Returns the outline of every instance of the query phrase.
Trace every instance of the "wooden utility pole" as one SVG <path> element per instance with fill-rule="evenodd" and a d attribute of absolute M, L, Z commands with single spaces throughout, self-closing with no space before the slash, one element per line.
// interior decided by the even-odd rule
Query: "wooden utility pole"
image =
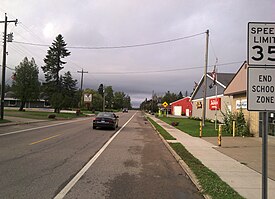
<path fill-rule="evenodd" d="M 203 106 L 202 121 L 202 125 L 204 128 L 205 124 L 206 108 L 206 102 L 207 86 L 207 73 L 208 57 L 208 51 L 209 35 L 209 30 L 207 30 L 206 33 L 206 46 L 205 59 L 204 76 L 204 91 L 203 95 L 204 93 L 203 100 Z"/>
<path fill-rule="evenodd" d="M 1 113 L 1 117 L 0 119 L 3 120 L 4 118 L 4 105 L 5 89 L 5 78 L 6 62 L 6 54 L 7 54 L 6 50 L 7 34 L 7 24 L 10 22 L 14 22 L 15 24 L 16 25 L 18 21 L 17 19 L 15 20 L 8 20 L 6 13 L 5 14 L 5 21 L 0 21 L 0 23 L 4 23 L 4 34 L 3 51 L 2 68 L 2 79 L 1 100 L 1 110 L 0 108 Z"/>
<path fill-rule="evenodd" d="M 88 73 L 88 71 L 83 71 L 83 69 L 80 71 L 76 71 L 79 73 L 81 73 L 81 90 L 82 92 L 83 84 L 83 75 L 84 73 Z"/>
<path fill-rule="evenodd" d="M 81 73 L 81 86 L 80 90 L 81 94 L 80 98 L 79 107 L 81 107 L 81 106 L 83 103 L 82 104 L 83 100 L 82 101 L 83 97 L 83 75 L 84 73 L 88 73 L 88 71 L 83 71 L 83 69 L 80 71 L 78 71 L 76 72 Z"/>

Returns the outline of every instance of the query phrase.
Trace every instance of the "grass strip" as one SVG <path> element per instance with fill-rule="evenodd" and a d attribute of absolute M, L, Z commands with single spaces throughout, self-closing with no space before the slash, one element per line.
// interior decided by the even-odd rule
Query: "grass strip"
<path fill-rule="evenodd" d="M 11 121 L 7 120 L 3 119 L 4 120 L 0 120 L 0 124 L 5 123 L 9 123 Z"/>
<path fill-rule="evenodd" d="M 194 137 L 199 137 L 200 133 L 200 121 L 187 118 L 182 118 L 164 117 L 159 117 L 159 119 L 160 119 L 168 124 L 172 125 L 172 122 L 177 122 L 179 123 L 178 126 L 173 126 L 176 128 Z M 205 126 L 203 128 L 202 136 L 205 137 L 216 137 L 218 134 L 218 130 L 216 130 L 215 128 L 215 124 L 210 122 L 205 122 Z M 223 136 L 231 136 L 233 135 L 227 134 L 223 132 L 222 135 Z M 217 128 L 218 129 L 218 125 Z"/>
<path fill-rule="evenodd" d="M 182 159 L 189 167 L 193 172 L 196 176 L 205 194 L 209 195 L 212 199 L 243 199 L 243 197 L 238 194 L 235 190 L 231 188 L 228 184 L 221 180 L 219 176 L 206 167 L 196 158 L 190 153 L 188 152 L 182 144 L 178 143 L 169 143 L 170 145 Z"/>
<path fill-rule="evenodd" d="M 157 130 L 162 136 L 165 140 L 175 140 L 177 139 L 172 136 L 164 129 L 153 120 L 149 117 L 146 118 L 154 125 L 154 126 Z"/>
<path fill-rule="evenodd" d="M 75 113 L 56 113 L 50 112 L 32 111 L 25 111 L 9 110 L 5 110 L 5 116 L 21 117 L 25 118 L 36 119 L 48 119 L 48 115 L 55 114 L 57 118 L 61 118 L 70 119 L 78 117 Z"/>

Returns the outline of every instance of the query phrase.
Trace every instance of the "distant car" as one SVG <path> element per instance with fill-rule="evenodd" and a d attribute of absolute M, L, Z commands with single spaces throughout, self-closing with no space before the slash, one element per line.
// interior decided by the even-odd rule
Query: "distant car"
<path fill-rule="evenodd" d="M 128 113 L 128 110 L 129 109 L 125 108 L 121 111 L 124 113 Z"/>
<path fill-rule="evenodd" d="M 111 128 L 115 130 L 118 126 L 118 120 L 119 117 L 115 114 L 111 112 L 101 112 L 97 114 L 97 115 L 93 121 L 93 129 L 96 129 L 97 127 L 102 128 Z"/>

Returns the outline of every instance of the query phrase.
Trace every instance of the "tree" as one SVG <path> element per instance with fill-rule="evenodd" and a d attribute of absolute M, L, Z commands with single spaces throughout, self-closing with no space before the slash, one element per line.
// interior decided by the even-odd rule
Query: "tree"
<path fill-rule="evenodd" d="M 170 91 L 167 91 L 163 97 L 162 99 L 162 103 L 165 102 L 167 102 L 169 105 L 172 101 L 173 102 L 177 100 L 177 95 L 174 93 L 170 93 Z"/>
<path fill-rule="evenodd" d="M 114 109 L 120 109 L 124 108 L 123 105 L 124 105 L 123 101 L 124 102 L 125 93 L 123 92 L 115 92 L 114 95 Z"/>
<path fill-rule="evenodd" d="M 123 108 L 133 109 L 132 108 L 131 103 L 131 99 L 129 95 L 126 95 L 123 100 Z"/>
<path fill-rule="evenodd" d="M 38 79 L 39 70 L 33 58 L 32 58 L 30 62 L 26 56 L 21 63 L 15 68 L 16 79 L 13 82 L 13 90 L 15 94 L 16 97 L 21 100 L 21 104 L 19 110 L 20 111 L 22 111 L 27 101 L 35 100 L 39 98 L 40 83 Z"/>
<path fill-rule="evenodd" d="M 69 71 L 65 73 L 64 76 L 61 76 L 62 84 L 62 91 L 64 102 L 63 107 L 67 108 L 70 107 L 70 108 L 75 107 L 78 105 L 79 100 L 78 100 L 79 98 L 76 85 L 77 84 L 77 80 L 74 80 L 72 77 L 70 72 Z"/>
<path fill-rule="evenodd" d="M 103 97 L 104 92 L 104 88 L 103 84 L 100 84 L 98 89 L 98 93 Z"/>
<path fill-rule="evenodd" d="M 56 38 L 56 39 L 52 44 L 52 45 L 47 52 L 46 58 L 44 59 L 45 65 L 46 66 L 42 66 L 42 69 L 45 74 L 45 80 L 46 82 L 44 83 L 45 91 L 49 97 L 51 105 L 55 104 L 57 106 L 54 106 L 55 112 L 59 112 L 62 107 L 61 105 L 57 105 L 56 102 L 58 102 L 62 100 L 63 99 L 56 99 L 63 96 L 60 93 L 62 89 L 62 82 L 61 78 L 59 74 L 62 69 L 64 68 L 63 65 L 67 63 L 61 59 L 65 58 L 70 55 L 70 53 L 66 48 L 66 44 L 61 34 L 59 34 Z M 51 101 L 55 99 L 55 102 Z"/>
<path fill-rule="evenodd" d="M 113 108 L 114 98 L 114 94 L 112 86 L 107 86 L 107 88 L 106 86 L 104 90 L 105 98 L 105 104 L 107 109 L 111 109 Z"/>
<path fill-rule="evenodd" d="M 181 91 L 180 91 L 177 97 L 178 100 L 183 98 L 183 95 Z"/>
<path fill-rule="evenodd" d="M 102 110 L 103 104 L 103 99 L 101 95 L 97 92 L 95 92 L 93 93 L 92 102 L 92 106 L 93 110 L 100 110 L 98 111 Z"/>
<path fill-rule="evenodd" d="M 188 95 L 188 91 L 186 89 L 185 96 L 186 98 Z"/>

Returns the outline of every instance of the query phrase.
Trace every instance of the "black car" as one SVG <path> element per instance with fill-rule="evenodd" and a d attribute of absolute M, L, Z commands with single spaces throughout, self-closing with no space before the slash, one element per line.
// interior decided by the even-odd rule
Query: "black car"
<path fill-rule="evenodd" d="M 128 108 L 123 108 L 122 112 L 124 113 L 128 113 Z"/>
<path fill-rule="evenodd" d="M 118 126 L 118 116 L 111 112 L 101 112 L 100 111 L 93 121 L 93 129 L 96 129 L 97 127 L 104 128 L 111 128 L 115 130 Z"/>

